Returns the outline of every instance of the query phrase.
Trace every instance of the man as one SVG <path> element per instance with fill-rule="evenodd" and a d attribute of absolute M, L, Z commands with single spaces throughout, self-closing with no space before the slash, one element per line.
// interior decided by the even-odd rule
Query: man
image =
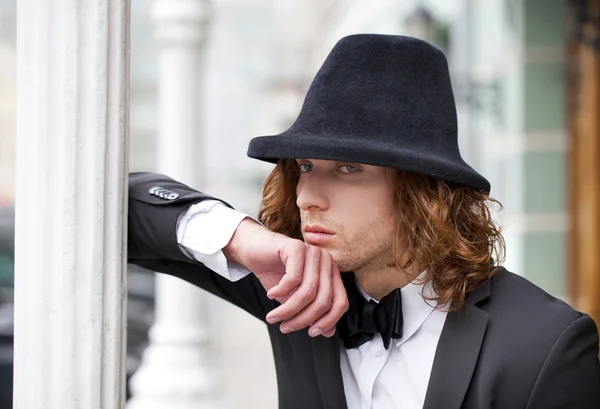
<path fill-rule="evenodd" d="M 248 156 L 278 164 L 266 181 L 259 219 L 266 228 L 217 200 L 164 176 L 144 173 L 132 175 L 130 180 L 129 261 L 154 270 L 177 276 L 222 297 L 267 323 L 276 362 L 280 408 L 352 408 L 499 409 L 600 408 L 600 372 L 597 327 L 588 317 L 499 266 L 503 253 L 503 239 L 490 214 L 489 183 L 462 160 L 458 150 L 456 112 L 445 58 L 439 50 L 420 40 L 401 36 L 359 35 L 346 37 L 336 45 L 313 81 L 298 120 L 283 134 L 252 139 Z"/>

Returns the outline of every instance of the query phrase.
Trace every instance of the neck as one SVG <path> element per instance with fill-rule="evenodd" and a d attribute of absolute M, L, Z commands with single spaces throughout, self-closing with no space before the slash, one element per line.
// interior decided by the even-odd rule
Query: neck
<path fill-rule="evenodd" d="M 405 270 L 390 267 L 385 264 L 365 266 L 354 270 L 355 277 L 360 285 L 368 295 L 377 300 L 381 300 L 385 296 L 398 288 L 402 288 L 415 279 L 422 271 L 419 266 L 415 263 Z"/>

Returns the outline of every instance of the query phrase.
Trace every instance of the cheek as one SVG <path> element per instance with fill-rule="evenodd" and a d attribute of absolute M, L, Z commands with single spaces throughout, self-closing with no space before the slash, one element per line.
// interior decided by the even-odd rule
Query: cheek
<path fill-rule="evenodd" d="M 383 198 L 376 195 L 370 195 L 367 191 L 354 196 L 351 202 L 351 206 L 345 206 L 340 213 L 341 214 L 354 225 L 371 225 L 375 223 L 379 223 L 383 220 L 390 220 L 394 215 L 393 203 L 389 199 L 388 197 Z"/>
<path fill-rule="evenodd" d="M 384 237 L 388 237 L 390 233 L 395 227 L 388 209 L 378 209 L 373 206 L 363 206 L 350 209 L 346 209 L 343 213 L 341 211 L 338 219 L 343 227 L 344 236 L 348 239 L 356 240 L 362 237 L 366 239 L 367 237 L 379 239 Z"/>
<path fill-rule="evenodd" d="M 361 236 L 366 240 L 378 242 L 382 244 L 391 240 L 396 230 L 396 218 L 394 209 L 388 206 L 376 206 L 372 205 L 370 206 L 362 207 L 355 213 L 351 223 L 353 236 Z"/>

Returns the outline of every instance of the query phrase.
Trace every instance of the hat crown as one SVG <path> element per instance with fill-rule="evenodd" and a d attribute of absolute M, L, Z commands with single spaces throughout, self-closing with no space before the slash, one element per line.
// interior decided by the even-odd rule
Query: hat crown
<path fill-rule="evenodd" d="M 299 116 L 289 129 L 281 134 L 254 138 L 249 144 L 248 156 L 275 163 L 279 158 L 303 158 L 347 161 L 394 168 L 426 175 L 487 192 L 490 188 L 489 182 L 463 161 L 458 148 L 456 107 L 452 90 L 447 60 L 442 52 L 425 41 L 405 36 L 364 34 L 343 37 L 333 48 L 310 86 Z"/>
<path fill-rule="evenodd" d="M 287 132 L 298 134 L 342 135 L 358 137 L 395 145 L 409 143 L 413 146 L 426 145 L 428 149 L 442 148 L 448 154 L 460 156 L 457 141 L 457 118 L 446 58 L 442 52 L 427 42 L 411 37 L 388 35 L 363 34 L 344 37 L 334 46 L 311 85 L 305 99 L 300 115 Z"/>

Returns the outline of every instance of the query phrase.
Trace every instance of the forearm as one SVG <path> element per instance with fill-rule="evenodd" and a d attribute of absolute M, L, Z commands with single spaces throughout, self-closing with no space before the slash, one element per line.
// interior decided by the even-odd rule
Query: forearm
<path fill-rule="evenodd" d="M 265 292 L 254 276 L 249 276 L 249 272 L 240 270 L 232 275 L 227 263 L 223 266 L 213 256 L 218 255 L 230 239 L 236 226 L 235 221 L 227 220 L 222 223 L 218 211 L 202 218 L 191 218 L 186 221 L 186 228 L 179 231 L 178 224 L 192 207 L 211 201 L 217 201 L 225 205 L 207 206 L 205 208 L 230 209 L 224 202 L 194 190 L 165 176 L 147 173 L 130 175 L 130 189 L 128 223 L 128 258 L 130 262 L 150 270 L 165 273 L 182 279 L 238 306 L 264 321 L 265 314 L 273 308 L 273 303 L 265 297 Z M 155 185 L 175 194 L 165 195 L 166 199 L 154 196 L 149 192 Z M 227 230 L 227 226 L 234 226 L 229 235 L 220 245 L 217 236 Z M 198 250 L 208 252 L 203 256 Z M 219 264 L 224 268 L 217 272 Z M 209 227 L 205 226 L 208 219 Z M 206 256 L 205 262 L 200 261 Z"/>

